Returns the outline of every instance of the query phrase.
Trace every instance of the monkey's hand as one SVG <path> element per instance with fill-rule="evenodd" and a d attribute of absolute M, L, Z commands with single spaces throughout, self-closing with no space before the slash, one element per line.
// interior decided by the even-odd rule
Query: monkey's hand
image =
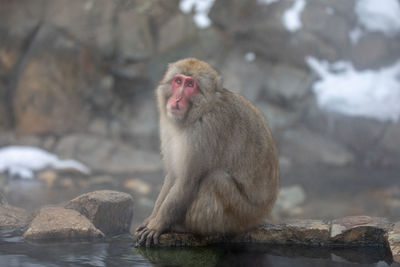
<path fill-rule="evenodd" d="M 144 220 L 136 229 L 135 232 L 137 233 L 141 232 L 145 227 L 146 229 L 146 227 L 151 219 L 152 219 L 152 216 L 150 216 Z"/>
<path fill-rule="evenodd" d="M 137 239 L 139 244 L 141 245 L 145 244 L 147 246 L 145 247 L 149 247 L 153 244 L 158 246 L 159 241 L 159 237 L 162 233 L 166 231 L 168 227 L 164 225 L 161 221 L 156 219 L 157 218 L 152 218 L 145 227 L 137 231 Z"/>

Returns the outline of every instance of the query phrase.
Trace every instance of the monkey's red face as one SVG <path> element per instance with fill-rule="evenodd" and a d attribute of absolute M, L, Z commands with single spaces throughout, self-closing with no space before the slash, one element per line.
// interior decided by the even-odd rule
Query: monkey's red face
<path fill-rule="evenodd" d="M 192 77 L 181 74 L 178 74 L 173 77 L 171 84 L 172 94 L 167 103 L 167 111 L 169 115 L 178 116 L 183 116 L 188 109 L 190 104 L 189 100 L 191 96 L 197 94 L 198 90 L 198 84 L 196 80 Z"/>

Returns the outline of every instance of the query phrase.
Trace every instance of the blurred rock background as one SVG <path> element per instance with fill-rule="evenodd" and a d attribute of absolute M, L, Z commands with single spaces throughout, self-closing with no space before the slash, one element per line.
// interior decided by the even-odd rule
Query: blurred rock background
<path fill-rule="evenodd" d="M 331 62 L 342 60 L 351 61 L 357 70 L 376 69 L 393 64 L 400 58 L 400 34 L 390 36 L 378 31 L 365 31 L 356 43 L 352 42 L 350 32 L 359 26 L 354 11 L 356 0 L 308 0 L 301 15 L 302 28 L 292 32 L 286 29 L 280 18 L 296 1 L 215 0 L 208 13 L 211 25 L 202 28 L 195 24 L 193 12 L 182 12 L 180 0 L 24 0 L 0 0 L 0 147 L 11 145 L 37 146 L 65 158 L 73 158 L 86 164 L 93 170 L 90 178 L 68 178 L 59 183 L 84 191 L 86 186 L 112 189 L 119 186 L 137 196 L 138 212 L 148 213 L 161 185 L 162 169 L 159 153 L 158 120 L 154 91 L 168 63 L 184 57 L 196 57 L 208 62 L 222 73 L 226 88 L 243 94 L 258 106 L 268 120 L 279 149 L 284 192 L 296 192 L 285 196 L 277 216 L 334 217 L 369 212 L 375 215 L 399 217 L 399 202 L 400 122 L 361 117 L 352 117 L 323 110 L 318 105 L 311 85 L 319 78 L 306 64 L 305 57 L 310 56 Z M 47 185 L 53 185 L 55 179 L 49 171 L 37 175 Z M 33 196 L 23 195 L 20 202 L 26 206 Z M 284 201 L 294 195 L 293 207 Z M 14 191 L 5 177 L 9 194 Z M 53 197 L 41 200 L 50 203 Z M 394 183 L 398 188 L 390 191 Z M 373 202 L 371 196 L 379 196 Z M 365 207 L 368 198 L 372 202 Z"/>

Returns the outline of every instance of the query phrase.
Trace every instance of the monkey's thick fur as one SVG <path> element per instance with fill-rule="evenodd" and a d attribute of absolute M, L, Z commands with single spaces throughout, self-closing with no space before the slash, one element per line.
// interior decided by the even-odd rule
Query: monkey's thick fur
<path fill-rule="evenodd" d="M 137 230 L 138 241 L 149 246 L 153 243 L 157 244 L 159 235 L 167 231 L 183 231 L 201 234 L 233 234 L 245 231 L 257 226 L 264 220 L 271 210 L 277 197 L 279 186 L 279 176 L 277 152 L 271 133 L 263 116 L 257 108 L 242 96 L 223 88 L 221 79 L 217 72 L 206 63 L 193 58 L 188 58 L 170 64 L 166 73 L 156 90 L 160 115 L 160 126 L 161 148 L 166 174 L 164 183 L 152 213 Z M 168 114 L 167 105 L 173 94 L 171 84 L 178 73 L 194 78 L 198 87 L 198 93 L 188 98 L 188 108 L 179 116 Z"/>

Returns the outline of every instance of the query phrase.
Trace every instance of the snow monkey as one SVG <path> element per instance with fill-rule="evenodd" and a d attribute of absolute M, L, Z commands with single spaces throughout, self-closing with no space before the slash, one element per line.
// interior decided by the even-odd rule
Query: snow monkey
<path fill-rule="evenodd" d="M 201 235 L 212 234 L 231 235 L 255 228 L 264 220 L 271 210 L 277 197 L 279 186 L 279 176 L 277 152 L 271 133 L 261 112 L 245 98 L 224 88 L 219 74 L 208 64 L 194 58 L 187 58 L 170 64 L 156 91 L 160 116 L 160 127 L 161 149 L 166 176 L 152 213 L 135 231 L 139 243 L 148 246 L 157 245 L 160 234 L 169 231 L 197 233 Z"/>

